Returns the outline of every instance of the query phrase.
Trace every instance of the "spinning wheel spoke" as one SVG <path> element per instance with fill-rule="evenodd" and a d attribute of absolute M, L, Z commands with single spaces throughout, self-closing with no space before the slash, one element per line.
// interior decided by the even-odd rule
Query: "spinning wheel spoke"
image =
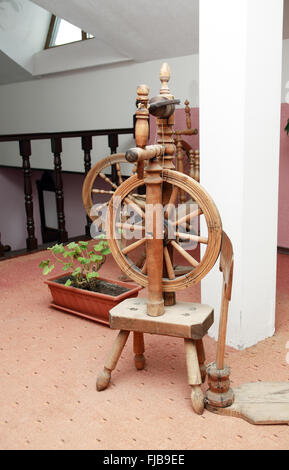
<path fill-rule="evenodd" d="M 138 240 L 130 245 L 129 245 L 122 250 L 122 253 L 125 255 L 131 252 L 137 248 L 142 245 L 146 242 L 146 238 L 145 238 Z"/>
<path fill-rule="evenodd" d="M 131 224 L 118 222 L 118 223 L 115 224 L 116 227 L 122 229 L 120 230 L 125 230 L 132 231 L 130 232 L 137 230 L 135 231 L 140 231 L 144 232 L 146 228 L 141 225 L 135 224 Z"/>
<path fill-rule="evenodd" d="M 115 189 L 118 189 L 118 186 L 114 183 L 112 182 L 110 178 L 105 175 L 105 174 L 100 172 L 98 176 L 108 183 L 109 184 Z"/>
<path fill-rule="evenodd" d="M 120 165 L 121 164 L 117 163 L 115 165 L 117 173 L 119 184 L 120 186 L 123 182 L 123 180 L 121 170 Z"/>
<path fill-rule="evenodd" d="M 129 206 L 139 215 L 143 218 L 145 218 L 145 212 L 143 211 L 141 207 L 139 207 L 138 202 L 139 201 L 135 202 L 134 201 L 131 197 L 127 196 L 124 200 L 125 203 Z"/>
<path fill-rule="evenodd" d="M 181 225 L 186 223 L 192 219 L 199 216 L 203 214 L 203 212 L 201 209 L 197 209 L 190 213 L 185 216 L 184 216 L 175 222 L 174 225 Z"/>
<path fill-rule="evenodd" d="M 176 186 L 174 186 L 170 197 L 168 205 L 168 209 L 165 213 L 164 217 L 167 219 L 169 219 L 174 206 L 175 206 L 177 201 L 179 192 L 179 188 Z"/>
<path fill-rule="evenodd" d="M 170 256 L 169 252 L 167 247 L 165 245 L 164 250 L 164 255 L 165 263 L 169 279 L 171 280 L 175 279 L 175 275 L 173 267 Z"/>
<path fill-rule="evenodd" d="M 102 211 L 103 208 L 108 205 L 109 201 L 108 201 L 104 203 L 99 205 L 97 204 L 91 208 L 90 216 L 94 217 L 96 216 L 98 212 Z"/>
<path fill-rule="evenodd" d="M 171 241 L 170 243 L 193 267 L 198 267 L 200 263 L 187 252 L 176 242 L 175 241 Z"/>
<path fill-rule="evenodd" d="M 114 191 L 103 190 L 99 189 L 92 189 L 92 193 L 95 194 L 112 194 L 110 195 L 114 194 Z"/>
<path fill-rule="evenodd" d="M 176 232 L 173 234 L 180 239 L 185 239 L 197 242 L 198 243 L 204 244 L 208 245 L 208 238 L 199 236 L 186 233 Z"/>
<path fill-rule="evenodd" d="M 147 275 L 147 262 L 146 260 L 143 266 L 141 271 L 143 275 Z"/>

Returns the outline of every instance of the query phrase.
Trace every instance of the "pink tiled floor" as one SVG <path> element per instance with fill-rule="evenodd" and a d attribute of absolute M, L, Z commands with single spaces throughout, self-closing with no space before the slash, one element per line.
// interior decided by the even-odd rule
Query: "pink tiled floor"
<path fill-rule="evenodd" d="M 112 379 L 112 385 L 101 394 L 95 391 L 95 380 L 116 333 L 101 325 L 73 316 L 68 315 L 48 307 L 50 299 L 47 286 L 43 284 L 38 267 L 39 261 L 44 257 L 42 253 L 0 262 L 0 370 L 1 382 L 0 405 L 0 449 L 258 449 L 289 449 L 289 426 L 253 426 L 240 419 L 216 416 L 206 411 L 202 417 L 193 414 L 190 402 L 190 389 L 187 385 L 183 340 L 146 335 L 147 368 L 141 372 L 136 371 L 133 364 L 132 343 L 130 339 Z M 233 387 L 249 380 L 289 381 L 289 366 L 286 362 L 286 345 L 289 340 L 289 256 L 279 254 L 278 263 L 277 329 L 275 336 L 245 351 L 227 350 L 226 361 L 231 366 Z M 214 360 L 216 344 L 212 339 L 206 338 L 205 343 L 208 362 Z M 182 300 L 199 300 L 198 286 L 181 293 Z M 102 273 L 117 278 L 119 271 L 110 260 L 104 267 Z"/>

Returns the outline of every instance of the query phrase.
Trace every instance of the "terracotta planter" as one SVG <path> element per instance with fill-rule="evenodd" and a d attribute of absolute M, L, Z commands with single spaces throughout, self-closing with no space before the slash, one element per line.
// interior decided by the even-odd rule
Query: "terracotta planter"
<path fill-rule="evenodd" d="M 118 296 L 113 296 L 81 289 L 60 284 L 54 281 L 63 277 L 63 273 L 55 277 L 45 281 L 49 288 L 53 299 L 51 306 L 60 310 L 96 321 L 104 324 L 109 325 L 109 310 L 127 298 L 137 297 L 139 291 L 143 288 L 132 284 L 100 277 L 100 279 L 126 288 L 130 290 Z"/>

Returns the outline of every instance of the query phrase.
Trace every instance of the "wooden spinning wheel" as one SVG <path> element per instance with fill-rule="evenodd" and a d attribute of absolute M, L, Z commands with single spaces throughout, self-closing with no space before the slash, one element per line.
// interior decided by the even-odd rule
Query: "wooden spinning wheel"
<path fill-rule="evenodd" d="M 233 263 L 233 254 L 229 240 L 223 232 L 219 213 L 211 197 L 196 180 L 180 171 L 175 171 L 174 158 L 181 162 L 183 150 L 190 153 L 190 148 L 183 149 L 181 136 L 195 134 L 187 118 L 187 130 L 174 132 L 174 118 L 175 104 L 181 103 L 170 94 L 168 86 L 170 74 L 168 64 L 163 64 L 160 75 L 161 83 L 160 95 L 149 100 L 149 87 L 141 84 L 137 89 L 137 105 L 135 133 L 136 147 L 128 150 L 124 156 L 109 156 L 108 164 L 124 161 L 136 164 L 136 174 L 124 181 L 118 170 L 119 186 L 100 172 L 99 176 L 113 187 L 106 192 L 111 198 L 107 205 L 105 226 L 107 238 L 113 256 L 123 273 L 140 285 L 148 288 L 147 298 L 135 299 L 123 302 L 110 311 L 110 328 L 120 330 L 110 353 L 97 379 L 97 391 L 106 389 L 130 333 L 134 334 L 135 365 L 139 371 L 145 367 L 144 350 L 144 333 L 184 338 L 189 384 L 192 388 L 191 399 L 193 408 L 198 415 L 204 412 L 204 397 L 201 386 L 206 377 L 205 357 L 202 339 L 213 322 L 213 308 L 206 305 L 176 301 L 175 292 L 201 281 L 214 265 L 221 252 L 221 267 L 224 274 L 221 321 L 216 370 L 210 369 L 210 388 L 213 394 L 207 399 L 218 406 L 229 406 L 233 400 L 229 379 L 229 371 L 223 364 L 228 304 L 230 299 Z M 91 171 L 84 192 L 84 203 L 86 208 L 91 208 L 95 175 Z M 157 118 L 157 144 L 148 146 L 149 128 L 149 113 Z M 182 257 L 188 264 L 186 273 L 178 276 L 174 267 L 174 254 Z M 203 244 L 206 248 L 200 262 L 191 255 L 192 243 Z M 133 256 L 141 246 L 146 249 L 144 265 L 134 262 Z M 207 226 L 207 234 L 200 235 L 195 223 L 203 216 L 202 230 Z M 139 201 L 138 194 L 141 187 L 145 187 L 145 198 Z M 100 189 L 95 194 L 103 194 Z M 187 241 L 189 246 L 184 247 Z"/>
<path fill-rule="evenodd" d="M 213 267 L 219 255 L 222 235 L 222 223 L 217 209 L 213 201 L 205 190 L 195 181 L 188 176 L 172 170 L 163 170 L 162 175 L 163 182 L 168 184 L 172 187 L 170 203 L 171 208 L 176 201 L 179 192 L 183 190 L 194 203 L 192 211 L 173 221 L 168 220 L 168 210 L 164 216 L 162 230 L 164 234 L 163 243 L 164 257 L 167 276 L 162 278 L 162 292 L 172 292 L 180 290 L 200 281 Z M 147 266 L 145 262 L 142 270 L 128 257 L 133 251 L 146 242 L 146 208 L 139 215 L 139 222 L 133 224 L 121 222 L 121 202 L 127 198 L 130 194 L 136 192 L 137 188 L 144 185 L 145 181 L 132 176 L 117 189 L 109 204 L 106 224 L 110 232 L 109 242 L 110 248 L 115 260 L 123 272 L 138 284 L 144 287 L 148 286 Z M 191 268 L 187 274 L 177 277 L 169 254 L 170 245 L 190 264 Z M 180 240 L 187 240 L 208 246 L 200 263 L 180 245 Z M 187 231 L 183 231 L 183 227 L 190 228 L 186 223 L 202 215 L 205 217 L 208 234 L 206 238 Z M 137 241 L 125 247 L 120 243 L 118 235 L 120 229 L 127 231 L 134 231 L 139 235 Z M 171 233 L 174 239 L 169 240 L 168 227 L 171 223 Z M 147 217 L 151 216 L 148 211 Z"/>
<path fill-rule="evenodd" d="M 123 153 L 114 154 L 104 158 L 92 167 L 85 178 L 82 190 L 82 198 L 84 207 L 87 214 L 94 221 L 97 217 L 97 213 L 104 209 L 109 203 L 112 196 L 118 188 L 123 182 L 125 178 L 122 174 L 121 168 L 121 164 L 129 165 Z M 117 179 L 118 180 L 114 181 L 111 177 L 107 176 L 107 169 L 114 165 L 116 169 Z M 143 205 L 142 201 L 143 197 L 137 194 L 131 196 L 130 203 L 136 202 L 139 206 Z M 96 201 L 100 194 L 105 199 L 107 195 L 107 200 L 103 202 Z M 136 165 L 131 165 L 131 172 L 135 173 L 136 169 Z M 95 206 L 95 211 L 91 209 Z M 106 189 L 103 188 L 105 184 Z"/>

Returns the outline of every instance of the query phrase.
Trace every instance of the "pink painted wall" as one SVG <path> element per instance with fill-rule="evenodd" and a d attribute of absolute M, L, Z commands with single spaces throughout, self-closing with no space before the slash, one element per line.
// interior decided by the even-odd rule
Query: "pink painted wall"
<path fill-rule="evenodd" d="M 175 124 L 174 128 L 177 130 L 187 129 L 185 113 L 184 109 L 177 109 L 175 115 Z M 157 136 L 156 119 L 151 117 L 150 130 L 150 139 L 149 144 L 153 144 L 157 142 Z M 191 108 L 191 118 L 192 128 L 196 128 L 199 129 L 199 108 Z M 199 150 L 199 134 L 194 136 L 186 136 L 182 139 L 186 141 L 192 146 L 194 150 Z M 189 162 L 187 161 L 185 165 L 185 171 L 188 172 Z"/>
<path fill-rule="evenodd" d="M 289 115 L 289 104 L 281 104 L 281 126 L 280 149 L 280 165 L 279 188 L 279 202 L 278 225 L 278 246 L 282 247 L 289 248 L 289 137 L 284 131 Z M 178 109 L 176 112 L 176 120 L 175 129 L 186 129 L 185 114 L 184 109 Z M 199 128 L 199 108 L 194 108 L 191 110 L 192 122 L 192 127 Z M 199 135 L 191 137 L 186 137 L 185 140 L 195 149 L 199 149 Z M 156 129 L 155 119 L 153 119 L 151 123 L 151 143 L 155 143 Z M 201 157 L 200 159 L 200 169 L 201 167 Z"/>

